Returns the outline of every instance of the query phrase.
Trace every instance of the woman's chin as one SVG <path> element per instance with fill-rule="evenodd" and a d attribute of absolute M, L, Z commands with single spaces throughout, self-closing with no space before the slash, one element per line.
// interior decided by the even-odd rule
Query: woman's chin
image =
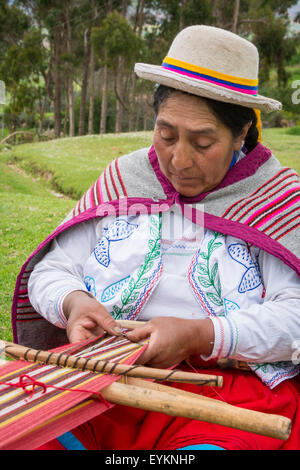
<path fill-rule="evenodd" d="M 191 181 L 178 182 L 173 180 L 174 181 L 171 181 L 174 188 L 181 196 L 188 197 L 195 197 L 206 191 L 205 187 L 201 186 L 202 185 L 196 186 L 194 186 Z"/>

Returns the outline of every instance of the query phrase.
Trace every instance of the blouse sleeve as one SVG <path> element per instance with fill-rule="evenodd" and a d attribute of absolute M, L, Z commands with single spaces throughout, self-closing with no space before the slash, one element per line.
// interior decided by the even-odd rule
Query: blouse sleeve
<path fill-rule="evenodd" d="M 295 348 L 295 344 L 299 344 L 300 336 L 300 279 L 294 271 L 279 259 L 261 250 L 259 257 L 259 261 L 263 283 L 265 287 L 265 295 L 264 302 L 260 304 L 254 304 L 249 308 L 232 311 L 228 316 L 211 318 L 214 324 L 215 334 L 215 341 L 212 355 L 203 359 L 222 358 L 230 358 L 250 362 L 266 362 L 291 361 Z"/>
<path fill-rule="evenodd" d="M 37 263 L 29 279 L 28 286 L 29 299 L 35 310 L 50 322 L 61 328 L 65 328 L 67 323 L 62 307 L 64 298 L 71 292 L 77 290 L 87 291 L 83 278 L 83 266 L 90 255 L 97 241 L 97 235 L 99 220 L 95 219 L 80 224 L 59 235 L 52 243 L 50 250 L 39 263 Z"/>

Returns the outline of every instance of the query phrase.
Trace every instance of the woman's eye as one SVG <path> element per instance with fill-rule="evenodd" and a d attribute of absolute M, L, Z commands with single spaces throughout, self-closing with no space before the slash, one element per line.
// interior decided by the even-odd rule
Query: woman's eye
<path fill-rule="evenodd" d="M 174 136 L 170 135 L 171 134 L 161 133 L 161 137 L 163 140 L 168 142 L 174 140 Z"/>
<path fill-rule="evenodd" d="M 195 147 L 198 149 L 203 150 L 207 149 L 213 144 L 201 145 L 197 143 L 195 143 Z"/>

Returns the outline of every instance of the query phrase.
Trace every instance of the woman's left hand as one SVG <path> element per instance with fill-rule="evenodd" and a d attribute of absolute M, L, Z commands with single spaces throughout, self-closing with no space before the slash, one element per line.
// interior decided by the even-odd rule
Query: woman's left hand
<path fill-rule="evenodd" d="M 167 368 L 176 365 L 188 357 L 193 354 L 200 354 L 209 355 L 213 349 L 214 333 L 213 324 L 210 319 L 196 320 L 188 320 L 175 317 L 158 317 L 149 321 L 145 324 L 125 334 L 131 341 L 136 342 L 149 338 L 149 343 L 147 348 L 136 363 L 145 364 L 157 368 Z"/>

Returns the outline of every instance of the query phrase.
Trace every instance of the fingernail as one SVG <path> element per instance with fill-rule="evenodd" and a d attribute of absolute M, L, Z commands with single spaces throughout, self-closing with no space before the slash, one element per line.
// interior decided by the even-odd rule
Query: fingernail
<path fill-rule="evenodd" d="M 113 327 L 112 330 L 116 335 L 118 335 L 122 334 L 122 329 L 118 327 Z"/>

